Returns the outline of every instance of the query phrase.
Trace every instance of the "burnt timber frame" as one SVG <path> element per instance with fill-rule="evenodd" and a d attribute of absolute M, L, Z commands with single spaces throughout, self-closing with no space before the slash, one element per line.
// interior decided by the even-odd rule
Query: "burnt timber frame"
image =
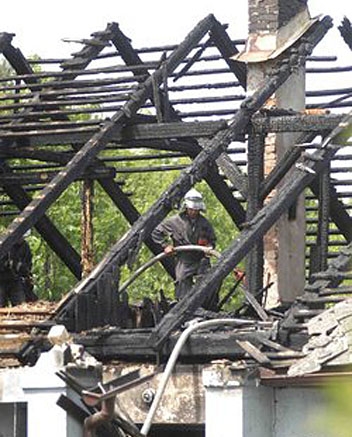
<path fill-rule="evenodd" d="M 52 179 L 50 186 L 43 189 L 40 198 L 31 201 L 30 203 L 22 212 L 16 223 L 14 221 L 8 228 L 6 234 L 0 238 L 0 256 L 6 253 L 18 238 L 32 226 L 43 215 L 45 211 L 75 179 L 106 145 L 110 140 L 111 133 L 121 131 L 122 127 L 132 116 L 150 95 L 154 83 L 160 84 L 163 79 L 163 70 L 166 69 L 169 74 L 177 67 L 184 57 L 213 26 L 217 22 L 211 14 L 203 20 L 174 52 L 166 62 L 162 69 L 160 68 L 155 71 L 152 76 L 145 80 L 143 85 L 127 103 L 125 103 L 121 110 L 112 117 L 111 120 L 105 122 L 98 133 L 94 134 L 92 138 L 88 141 L 70 161 L 67 165 L 65 169 Z M 70 67 L 82 67 L 82 64 L 88 64 L 85 59 L 78 58 L 69 63 Z M 229 201 L 236 202 L 229 193 L 227 197 Z M 98 49 L 94 46 L 94 52 Z M 97 46 L 101 48 L 103 44 Z"/>
<path fill-rule="evenodd" d="M 198 154 L 186 172 L 181 175 L 148 211 L 145 215 L 138 220 L 120 242 L 116 244 L 90 277 L 86 278 L 73 292 L 71 296 L 93 288 L 99 276 L 113 266 L 123 265 L 127 260 L 132 247 L 137 251 L 144 235 L 149 235 L 153 228 L 171 211 L 173 204 L 179 202 L 190 187 L 203 178 L 207 173 L 209 164 L 215 161 L 229 143 L 241 133 L 243 132 L 249 122 L 251 117 L 283 82 L 287 79 L 295 67 L 297 60 L 295 57 L 292 65 L 286 62 L 280 66 L 259 90 L 243 102 L 240 108 L 226 130 L 222 130 L 211 139 L 206 149 Z M 327 19 L 312 30 L 312 47 L 319 41 L 332 23 Z M 161 342 L 155 341 L 155 337 L 163 328 L 167 336 L 171 330 L 165 329 L 166 318 L 161 322 L 151 342 L 158 348 Z M 177 314 L 174 318 L 171 329 L 182 323 L 183 318 L 178 318 L 179 314 L 178 308 L 183 302 L 179 302 L 173 309 Z M 306 57 L 309 53 L 304 51 L 300 62 L 304 62 Z M 222 271 L 223 276 L 215 278 L 221 280 L 229 273 Z M 58 318 L 63 317 L 63 313 L 59 309 Z M 236 260 L 236 264 L 247 253 L 241 253 L 242 257 Z M 202 303 L 202 299 L 195 303 L 195 307 Z M 64 311 L 69 308 L 66 304 Z M 184 314 L 188 314 L 185 309 Z M 169 317 L 173 317 L 171 312 Z"/>
<path fill-rule="evenodd" d="M 98 181 L 132 225 L 130 231 L 116 243 L 92 274 L 75 287 L 60 306 L 55 316 L 55 320 L 67 322 L 69 327 L 78 330 L 87 328 L 84 323 L 70 324 L 71 316 L 78 318 L 86 308 L 83 301 L 77 304 L 77 295 L 104 294 L 104 285 L 119 277 L 119 268 L 138 252 L 144 241 L 155 254 L 159 249 L 149 239 L 150 232 L 171 210 L 194 184 L 204 179 L 227 210 L 235 224 L 242 229 L 241 235 L 227 250 L 202 282 L 189 301 L 177 304 L 148 337 L 146 349 L 158 351 L 164 346 L 172 330 L 176 329 L 207 298 L 212 280 L 222 280 L 287 209 L 301 191 L 308 185 L 318 198 L 319 192 L 315 175 L 323 170 L 337 151 L 336 147 L 330 145 L 311 157 L 303 156 L 299 145 L 293 145 L 289 156 L 280 162 L 267 179 L 259 182 L 261 170 L 254 167 L 247 178 L 226 153 L 228 145 L 235 140 L 244 138 L 249 132 L 257 140 L 268 132 L 289 131 L 307 131 L 301 142 L 310 142 L 311 131 L 327 134 L 341 121 L 342 116 L 319 116 L 292 114 L 288 116 L 262 116 L 260 110 L 265 102 L 299 65 L 303 63 L 331 25 L 329 16 L 320 21 L 304 36 L 304 40 L 288 51 L 284 60 L 254 95 L 244 100 L 233 118 L 228 122 L 223 121 L 184 123 L 168 98 L 166 80 L 181 63 L 187 62 L 179 75 L 186 74 L 209 43 L 215 45 L 241 85 L 245 87 L 245 67 L 229 58 L 238 51 L 228 37 L 223 26 L 211 15 L 201 21 L 169 57 L 162 58 L 154 73 L 149 74 L 148 65 L 144 64 L 116 23 L 112 23 L 105 31 L 94 34 L 82 50 L 71 59 L 62 64 L 64 76 L 59 76 L 57 82 L 73 81 L 104 48 L 112 43 L 139 83 L 138 87 L 128 96 L 126 101 L 110 119 L 74 129 L 65 111 L 60 109 L 61 103 L 52 95 L 41 100 L 30 66 L 19 52 L 10 45 L 12 36 L 1 34 L 0 48 L 22 80 L 26 80 L 33 91 L 33 101 L 23 106 L 24 110 L 13 117 L 13 131 L 0 130 L 0 135 L 6 143 L 0 146 L 1 157 L 28 157 L 57 163 L 64 167 L 42 191 L 40 197 L 32 202 L 22 187 L 13 183 L 11 168 L 5 168 L 0 180 L 8 194 L 23 211 L 0 239 L 0 254 L 6 252 L 29 227 L 35 226 L 78 278 L 80 277 L 80 255 L 66 250 L 71 247 L 67 241 L 44 215 L 46 210 L 73 181 L 87 177 L 86 168 L 90 167 L 90 175 Z M 151 147 L 150 139 L 157 139 L 156 149 L 183 153 L 193 159 L 192 163 L 147 212 L 141 216 L 97 154 L 111 142 L 130 144 L 137 140 Z M 351 220 L 333 187 L 329 187 L 330 216 L 347 240 L 351 240 Z M 261 203 L 268 192 L 276 186 L 288 168 L 292 167 L 298 161 L 312 172 L 297 169 L 275 200 L 262 209 Z M 38 133 L 39 119 L 38 110 L 57 109 L 49 113 L 54 123 L 59 121 L 60 127 L 53 126 Z M 64 141 L 73 145 L 69 153 L 53 152 L 36 148 L 47 143 L 60 144 Z M 156 107 L 157 117 L 143 116 L 136 113 L 148 99 Z M 248 203 L 246 212 L 220 174 L 218 167 Z M 187 60 L 188 55 L 209 32 L 209 38 L 191 59 Z M 257 185 L 249 186 L 249 179 L 256 179 Z M 28 131 L 26 135 L 20 135 L 21 126 Z M 253 257 L 254 262 L 261 256 L 259 247 L 258 254 Z M 181 140 L 170 145 L 169 138 Z M 44 229 L 39 226 L 44 221 Z"/>
<path fill-rule="evenodd" d="M 241 207 L 228 189 L 228 185 L 223 182 L 216 168 L 209 166 L 209 174 L 204 177 L 218 198 L 223 204 L 236 224 L 239 225 L 244 221 L 244 213 Z M 112 41 L 118 50 L 127 65 L 142 65 L 142 61 L 134 50 L 129 41 L 123 33 L 119 29 L 115 29 L 115 35 Z M 225 59 L 228 59 L 229 54 L 238 52 L 235 46 L 233 47 L 230 40 L 220 24 L 214 17 L 211 17 L 211 26 L 210 28 L 211 38 L 215 40 L 216 47 L 220 41 L 220 51 L 226 52 Z M 162 108 L 159 109 L 162 117 L 167 113 L 167 120 L 175 122 L 182 121 L 165 97 L 165 91 L 162 95 L 158 90 L 159 94 L 155 96 L 158 102 L 163 102 Z M 245 86 L 245 70 L 236 62 L 229 60 L 230 65 L 235 74 L 239 76 L 241 85 Z M 192 141 L 192 151 L 190 155 L 194 157 L 202 150 L 197 141 Z M 148 69 L 142 70 L 138 70 L 138 74 L 149 76 Z M 232 163 L 233 170 L 236 174 L 240 173 L 235 163 Z M 232 178 L 232 182 L 236 185 L 236 179 Z"/>

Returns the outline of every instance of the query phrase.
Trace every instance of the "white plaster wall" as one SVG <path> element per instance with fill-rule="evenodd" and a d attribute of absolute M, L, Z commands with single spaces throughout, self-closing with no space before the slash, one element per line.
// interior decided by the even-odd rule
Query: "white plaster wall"
<path fill-rule="evenodd" d="M 206 392 L 205 403 L 205 409 L 206 421 L 205 425 L 206 437 L 242 437 L 244 425 L 243 420 L 243 403 L 242 388 L 208 388 Z"/>
<path fill-rule="evenodd" d="M 319 387 L 311 387 L 303 386 L 280 388 L 275 388 L 268 386 L 256 386 L 253 380 L 245 380 L 241 383 L 239 379 L 232 378 L 225 372 L 208 371 L 203 372 L 203 381 L 205 389 L 205 423 L 206 437 L 344 437 L 345 435 L 325 419 L 329 417 L 329 406 L 326 396 L 326 388 L 323 384 Z"/>
<path fill-rule="evenodd" d="M 63 437 L 67 436 L 66 427 L 66 412 L 58 406 L 57 407 L 56 402 L 62 392 L 61 388 L 49 388 L 46 390 L 34 389 L 26 389 L 26 399 L 28 403 L 28 437 L 47 437 L 49 432 L 50 437 Z"/>
<path fill-rule="evenodd" d="M 65 411 L 56 404 L 61 394 L 67 394 L 67 389 L 65 384 L 55 373 L 60 369 L 62 362 L 57 350 L 53 350 L 42 354 L 37 363 L 34 367 L 27 367 L 11 369 L 5 369 L 0 372 L 0 402 L 27 402 L 27 437 L 65 437 L 81 437 L 82 433 L 82 426 L 73 419 L 69 417 Z"/>
<path fill-rule="evenodd" d="M 272 433 L 273 425 L 272 421 L 273 413 L 273 392 L 271 389 L 251 386 L 245 387 L 237 386 L 239 387 L 208 387 L 206 391 L 205 404 L 206 424 L 205 422 L 206 437 L 272 437 Z"/>
<path fill-rule="evenodd" d="M 341 435 L 336 428 L 332 429 L 325 425 L 321 426 L 321 418 L 325 418 L 328 413 L 328 406 L 324 394 L 324 388 L 299 387 L 293 388 L 284 388 L 275 390 L 275 411 L 273 437 L 338 437 Z"/>
<path fill-rule="evenodd" d="M 35 366 L 31 368 L 24 368 L 21 377 L 21 386 L 24 393 L 24 397 L 28 404 L 28 437 L 46 437 L 49 430 L 51 437 L 64 437 L 67 435 L 66 430 L 66 413 L 63 409 L 56 405 L 59 396 L 66 393 L 66 385 L 55 373 L 60 367 L 60 361 L 56 360 L 55 351 L 51 350 L 52 351 L 42 354 Z"/>
<path fill-rule="evenodd" d="M 244 395 L 244 431 L 243 436 L 250 437 L 272 437 L 274 401 L 273 390 L 269 387 L 258 387 L 253 385 L 245 387 L 243 397 Z"/>

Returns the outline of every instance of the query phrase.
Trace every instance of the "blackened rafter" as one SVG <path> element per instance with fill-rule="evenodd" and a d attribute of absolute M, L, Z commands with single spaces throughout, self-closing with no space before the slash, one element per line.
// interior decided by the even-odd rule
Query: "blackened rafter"
<path fill-rule="evenodd" d="M 245 64 L 239 61 L 235 61 L 232 57 L 239 52 L 235 44 L 231 40 L 226 31 L 223 25 L 216 21 L 210 33 L 215 44 L 218 49 L 222 55 L 225 61 L 228 65 L 230 69 L 235 75 L 239 81 L 240 85 L 246 90 L 247 74 L 247 69 Z"/>
<path fill-rule="evenodd" d="M 342 37 L 350 49 L 352 50 L 352 26 L 350 20 L 346 17 L 345 16 L 338 28 Z"/>
<path fill-rule="evenodd" d="M 178 123 L 151 123 L 146 122 L 142 124 L 137 123 L 124 127 L 121 132 L 112 135 L 111 142 L 121 142 L 127 144 L 133 141 L 141 141 L 153 139 L 183 139 L 193 137 L 208 137 L 214 135 L 217 131 L 226 127 L 226 122 L 222 120 L 218 121 L 190 122 L 180 124 Z M 25 138 L 30 140 L 30 146 L 36 146 L 46 144 L 52 144 L 50 145 L 71 143 L 84 144 L 94 133 L 98 132 L 100 123 L 93 124 L 88 126 L 75 126 L 70 123 L 63 122 L 59 123 L 54 122 L 51 126 L 49 122 L 42 131 L 41 123 L 20 123 L 15 126 L 11 126 L 11 132 L 7 129 L 0 129 L 0 138 L 4 139 Z M 0 152 L 9 148 L 0 144 Z M 190 155 L 192 152 L 191 143 L 188 148 Z M 177 149 L 177 143 L 173 146 Z"/>

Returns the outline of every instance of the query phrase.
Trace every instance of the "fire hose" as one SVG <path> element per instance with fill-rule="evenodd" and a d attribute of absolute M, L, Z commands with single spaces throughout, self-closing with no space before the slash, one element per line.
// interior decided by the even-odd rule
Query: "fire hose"
<path fill-rule="evenodd" d="M 146 270 L 153 265 L 164 258 L 169 257 L 181 252 L 192 252 L 190 251 L 199 252 L 203 252 L 207 256 L 214 256 L 219 259 L 220 253 L 214 249 L 210 247 L 197 245 L 185 245 L 181 246 L 177 246 L 173 248 L 173 252 L 169 253 L 162 252 L 151 259 L 144 264 L 136 270 L 128 280 L 122 284 L 119 290 L 120 294 Z"/>

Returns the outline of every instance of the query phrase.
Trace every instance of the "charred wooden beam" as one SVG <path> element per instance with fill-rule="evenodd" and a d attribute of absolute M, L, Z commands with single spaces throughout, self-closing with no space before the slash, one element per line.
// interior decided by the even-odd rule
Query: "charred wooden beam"
<path fill-rule="evenodd" d="M 26 73 L 31 70 L 31 68 L 28 62 L 20 50 L 12 46 L 11 42 L 13 34 L 6 34 L 2 33 L 0 36 L 0 49 L 7 60 L 17 73 L 17 74 L 21 74 Z M 31 82 L 35 82 L 35 78 L 28 81 Z"/>
<path fill-rule="evenodd" d="M 43 115 L 47 111 L 54 110 L 58 108 L 72 107 L 79 108 L 80 106 L 93 105 L 102 105 L 108 103 L 112 103 L 119 102 L 124 103 L 130 96 L 126 94 L 114 93 L 106 94 L 102 96 L 87 97 L 89 96 L 66 98 L 61 98 L 54 100 L 54 96 L 50 101 L 37 101 L 33 100 L 23 101 L 12 103 L 4 103 L 2 106 L 4 110 L 13 110 L 15 112 L 21 109 L 33 109 L 37 111 L 42 111 Z M 40 96 L 43 98 L 43 95 Z"/>
<path fill-rule="evenodd" d="M 264 161 L 265 137 L 261 134 L 256 134 L 250 129 L 248 140 L 248 153 L 247 157 L 248 163 L 248 188 L 246 221 L 251 221 L 263 206 L 263 199 L 261 196 L 261 188 L 264 178 Z M 263 239 L 258 239 L 258 241 L 252 249 L 246 259 L 246 275 L 249 292 L 254 296 L 259 290 L 263 289 L 264 263 L 264 243 Z M 262 299 L 261 295 L 258 299 Z"/>
<path fill-rule="evenodd" d="M 0 146 L 0 156 L 2 159 L 25 158 L 31 159 L 39 161 L 50 162 L 59 164 L 66 165 L 72 157 L 73 153 L 67 152 L 61 152 L 48 150 L 43 148 L 23 147 L 15 147 L 9 148 L 6 146 Z"/>
<path fill-rule="evenodd" d="M 134 125 L 126 127 L 121 131 L 121 137 L 120 141 L 151 139 L 169 139 L 203 137 L 210 137 L 216 134 L 220 130 L 227 128 L 227 122 L 221 119 L 220 121 L 192 122 L 185 123 L 181 122 L 163 123 L 153 124 L 147 125 L 143 124 Z"/>
<path fill-rule="evenodd" d="M 338 28 L 342 37 L 350 49 L 352 50 L 352 26 L 350 20 L 346 17 L 345 16 Z"/>
<path fill-rule="evenodd" d="M 3 54 L 11 43 L 14 36 L 14 34 L 7 33 L 5 32 L 1 32 L 0 35 L 0 50 Z"/>
<path fill-rule="evenodd" d="M 31 184 L 47 183 L 53 179 L 58 173 L 53 171 L 43 171 L 41 172 L 31 172 L 25 173 L 23 172 L 0 174 L 0 186 L 18 185 Z M 82 174 L 78 176 L 76 180 L 89 179 L 93 179 L 114 178 L 116 175 L 116 170 L 111 167 L 107 167 L 103 168 L 94 168 L 85 170 Z"/>
<path fill-rule="evenodd" d="M 94 198 L 94 182 L 90 179 L 85 179 L 82 184 L 81 189 L 81 203 L 82 207 L 81 220 L 81 249 L 82 271 L 82 277 L 86 276 L 93 270 L 94 262 L 94 248 L 93 237 L 94 233 L 93 222 Z"/>
<path fill-rule="evenodd" d="M 347 243 L 352 241 L 352 219 L 346 210 L 345 206 L 339 199 L 339 197 L 335 187 L 329 182 L 329 213 L 332 220 L 335 224 L 341 233 L 346 239 Z M 314 179 L 310 184 L 310 188 L 314 194 L 318 199 L 320 190 L 319 184 L 317 179 Z"/>
<path fill-rule="evenodd" d="M 125 86 L 127 84 L 132 87 L 136 87 L 136 78 L 129 76 L 118 77 L 111 79 L 97 77 L 93 79 L 77 79 L 65 80 L 65 75 L 61 71 L 61 75 L 57 81 L 53 80 L 42 82 L 31 83 L 30 87 L 26 84 L 6 84 L 0 87 L 0 91 L 4 92 L 13 91 L 21 91 L 30 89 L 30 93 L 40 92 L 49 97 L 57 92 L 64 91 L 68 88 L 72 88 L 78 90 L 83 90 L 94 85 L 97 86 L 101 85 L 102 87 L 120 84 L 120 86 Z M 14 79 L 26 81 L 33 77 L 40 79 L 34 73 L 26 75 L 19 75 L 14 77 L 4 78 L 0 78 L 0 83 L 5 81 L 6 82 Z M 75 70 L 76 74 L 88 73 L 84 70 L 81 72 Z M 32 94 L 32 98 L 36 95 Z"/>
<path fill-rule="evenodd" d="M 248 194 L 248 179 L 246 175 L 242 172 L 238 165 L 235 165 L 234 160 L 230 158 L 228 154 L 223 153 L 218 157 L 216 161 L 217 163 L 231 183 L 235 189 L 239 191 L 242 196 L 246 199 Z"/>
<path fill-rule="evenodd" d="M 323 169 L 321 173 L 318 177 L 319 192 L 318 201 L 319 199 L 318 210 L 318 222 L 317 237 L 316 241 L 318 250 L 318 258 L 320 267 L 319 270 L 325 270 L 327 267 L 327 261 L 329 245 L 329 227 L 330 209 L 331 199 L 330 180 L 331 162 L 327 167 Z M 351 221 L 349 228 L 351 228 L 352 224 L 352 218 Z"/>
<path fill-rule="evenodd" d="M 224 28 L 220 23 L 216 22 L 211 31 L 211 35 L 213 39 L 216 46 L 219 50 L 230 69 L 236 76 L 239 82 L 244 89 L 246 89 L 247 75 L 247 69 L 244 63 L 238 62 L 231 58 L 239 52 L 235 44 L 232 42 Z"/>
<path fill-rule="evenodd" d="M 15 165 L 13 167 L 14 170 L 22 169 L 26 169 L 30 170 L 35 169 L 46 169 L 58 167 L 60 165 L 66 165 L 75 153 L 71 151 L 52 151 L 44 148 L 22 147 L 11 148 L 11 150 L 2 148 L 0 147 L 0 158 L 26 158 L 47 163 L 48 164 L 32 164 L 19 166 Z M 99 162 L 109 163 L 120 162 L 132 162 L 152 160 L 160 160 L 172 158 L 179 159 L 177 158 L 187 157 L 187 154 L 178 152 L 159 153 L 155 153 L 132 155 L 102 156 L 99 158 Z M 104 171 L 106 167 L 102 167 L 102 171 Z M 96 170 L 99 171 L 99 166 Z"/>
<path fill-rule="evenodd" d="M 208 360 L 219 358 L 227 358 L 231 359 L 243 357 L 243 350 L 235 341 L 249 341 L 259 347 L 262 342 L 270 338 L 271 330 L 260 329 L 257 331 L 236 330 L 216 331 L 208 330 L 202 333 L 193 333 L 187 341 L 187 346 L 180 351 L 179 361 L 191 362 L 206 358 Z M 146 361 L 155 360 L 155 351 L 148 341 L 150 337 L 151 331 L 147 329 L 131 330 L 125 330 L 121 329 L 112 332 L 105 335 L 101 333 L 91 333 L 82 335 L 76 334 L 74 340 L 83 345 L 87 351 L 99 359 L 135 359 Z M 169 356 L 173 349 L 180 334 L 175 332 L 175 335 L 168 339 L 160 352 L 160 358 L 164 360 Z"/>
<path fill-rule="evenodd" d="M 316 135 L 329 131 L 339 124 L 344 115 L 336 114 L 312 115 L 303 114 L 285 115 L 270 115 L 270 110 L 266 116 L 259 115 L 253 116 L 252 123 L 254 132 L 260 134 L 282 132 L 316 132 Z"/>
<path fill-rule="evenodd" d="M 137 141 L 161 139 L 168 139 L 172 140 L 183 139 L 191 139 L 195 137 L 207 137 L 212 136 L 219 130 L 226 128 L 227 124 L 226 121 L 208 121 L 204 122 L 174 123 L 167 123 L 135 124 L 126 126 L 119 132 L 112 132 L 110 142 L 113 143 L 131 143 L 131 141 Z M 0 139 L 30 137 L 30 146 L 34 146 L 50 144 L 53 145 L 57 144 L 59 145 L 67 143 L 72 144 L 83 144 L 92 137 L 92 133 L 99 131 L 100 122 L 95 126 L 69 127 L 65 127 L 66 122 L 53 122 L 43 125 L 36 123 L 22 123 L 15 125 L 11 125 L 9 129 L 0 129 Z M 6 145 L 0 145 L 0 153 L 11 157 L 11 151 L 16 149 L 10 148 Z M 188 154 L 195 153 L 190 144 L 188 148 Z M 172 148 L 172 143 L 170 143 L 168 149 Z M 176 150 L 181 148 L 175 145 Z M 62 129 L 59 125 L 63 125 Z M 52 130 L 50 127 L 52 123 Z"/>

